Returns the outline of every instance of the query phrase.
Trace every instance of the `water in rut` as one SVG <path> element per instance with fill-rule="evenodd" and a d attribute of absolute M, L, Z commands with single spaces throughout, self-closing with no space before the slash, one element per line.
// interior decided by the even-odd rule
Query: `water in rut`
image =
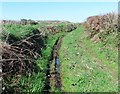
<path fill-rule="evenodd" d="M 51 57 L 50 64 L 50 79 L 49 77 L 50 83 L 50 87 L 54 87 L 56 91 L 57 90 L 61 91 L 61 86 L 62 86 L 61 82 L 60 73 L 60 62 L 58 52 L 60 48 L 62 39 L 62 37 L 59 37 L 55 44 L 54 45 L 54 46 Z"/>

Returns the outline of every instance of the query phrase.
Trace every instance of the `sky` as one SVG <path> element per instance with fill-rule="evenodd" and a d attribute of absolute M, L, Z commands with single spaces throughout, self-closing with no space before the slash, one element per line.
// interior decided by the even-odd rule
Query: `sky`
<path fill-rule="evenodd" d="M 118 3 L 116 2 L 2 2 L 2 17 L 0 17 L 0 18 L 8 20 L 17 20 L 24 19 L 41 20 L 65 20 L 73 22 L 80 22 L 85 21 L 87 17 L 95 15 L 100 15 L 105 14 L 111 12 L 117 12 L 118 10 Z"/>

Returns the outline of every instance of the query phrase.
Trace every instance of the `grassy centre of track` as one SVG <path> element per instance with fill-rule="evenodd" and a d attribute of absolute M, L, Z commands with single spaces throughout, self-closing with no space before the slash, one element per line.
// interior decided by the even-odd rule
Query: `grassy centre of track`
<path fill-rule="evenodd" d="M 61 47 L 59 51 L 59 57 L 61 64 L 61 76 L 62 86 L 62 90 L 66 92 L 117 92 L 118 88 L 118 52 L 115 48 L 114 50 L 114 47 L 111 43 L 111 47 L 109 46 L 104 46 L 102 42 L 94 43 L 89 39 L 87 37 L 84 31 L 84 27 L 82 26 L 80 26 L 80 27 L 66 35 L 63 39 Z M 107 59 L 107 55 L 110 55 L 109 59 L 108 57 Z M 111 39 L 112 41 L 112 37 L 110 37 Z"/>

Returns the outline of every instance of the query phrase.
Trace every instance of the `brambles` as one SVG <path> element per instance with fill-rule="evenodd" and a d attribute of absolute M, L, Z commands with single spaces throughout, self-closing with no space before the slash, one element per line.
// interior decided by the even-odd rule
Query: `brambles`
<path fill-rule="evenodd" d="M 42 70 L 42 69 L 39 68 L 35 60 L 39 58 L 40 56 L 41 58 L 41 52 L 40 54 L 41 49 L 45 46 L 44 45 L 45 38 L 38 33 L 33 35 L 32 35 L 26 38 L 24 38 L 18 41 L 10 42 L 9 42 L 12 38 L 9 40 L 6 41 L 10 44 L 8 44 L 2 43 L 2 61 L 3 75 L 2 73 L 3 77 L 3 86 L 5 90 L 2 92 L 7 92 L 11 91 L 11 90 L 12 87 L 14 91 L 12 92 L 19 92 L 15 90 L 18 90 L 17 89 L 22 92 L 23 91 L 19 88 L 21 87 L 15 87 L 15 88 L 9 85 L 9 88 L 8 85 L 9 84 L 11 83 L 11 85 L 14 84 L 14 81 L 18 80 L 16 81 L 18 82 L 15 82 L 16 85 L 18 85 L 20 80 L 20 77 L 23 76 L 27 77 L 31 75 L 36 74 Z M 7 79 L 15 79 L 11 81 L 7 81 Z M 15 77 L 16 79 L 13 78 Z M 9 77 L 11 78 L 8 78 Z"/>
<path fill-rule="evenodd" d="M 2 72 L 3 80 L 3 91 L 4 93 L 23 92 L 33 92 L 37 91 L 40 92 L 46 90 L 45 87 L 48 81 L 46 81 L 47 76 L 48 68 L 49 61 L 53 46 L 58 37 L 66 34 L 71 31 L 71 29 L 75 29 L 76 27 L 75 25 L 71 25 L 72 23 L 61 25 L 65 22 L 55 22 L 54 21 L 52 26 L 51 24 L 52 22 L 39 22 L 38 20 L 38 24 L 35 24 L 34 21 L 30 20 L 27 20 L 23 19 L 23 20 L 19 22 L 11 21 L 4 21 L 3 26 L 3 30 L 1 36 L 0 34 L 0 39 L 2 39 L 2 58 L 3 74 Z M 69 30 L 68 28 L 72 27 Z M 66 32 L 64 31 L 65 29 L 66 31 Z"/>
<path fill-rule="evenodd" d="M 68 23 L 70 24 L 62 24 L 54 25 L 50 25 L 39 28 L 40 32 L 41 30 L 43 34 L 46 34 L 50 36 L 51 35 L 53 35 L 62 31 L 65 32 L 70 32 L 76 29 L 77 28 L 76 24 Z"/>

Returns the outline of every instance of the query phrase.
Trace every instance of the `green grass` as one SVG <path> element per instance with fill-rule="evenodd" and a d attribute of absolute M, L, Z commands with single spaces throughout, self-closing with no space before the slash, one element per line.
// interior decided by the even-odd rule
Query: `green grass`
<path fill-rule="evenodd" d="M 9 83 L 8 87 L 13 87 L 13 89 L 19 89 L 23 92 L 41 92 L 43 89 L 45 85 L 46 78 L 47 64 L 49 64 L 49 61 L 52 50 L 55 43 L 59 36 L 66 35 L 63 40 L 61 48 L 59 52 L 61 64 L 61 69 L 62 89 L 64 91 L 72 92 L 93 91 L 91 92 L 98 91 L 102 92 L 107 91 L 117 91 L 117 76 L 118 78 L 117 71 L 118 73 L 117 66 L 117 56 L 118 54 L 116 48 L 115 50 L 114 39 L 115 39 L 112 34 L 106 39 L 108 39 L 108 43 L 104 47 L 103 43 L 99 43 L 93 44 L 90 40 L 86 38 L 86 36 L 83 31 L 84 31 L 84 27 L 81 26 L 81 27 L 74 31 L 69 33 L 69 34 L 63 30 L 62 29 L 68 24 L 64 23 L 60 23 L 57 27 L 58 29 L 59 27 L 62 31 L 54 35 L 49 35 L 48 39 L 44 41 L 46 41 L 46 48 L 42 49 L 42 57 L 39 58 L 35 61 L 38 67 L 38 73 L 33 73 L 33 75 L 29 75 L 29 77 L 22 75 L 18 78 L 13 77 L 14 78 L 8 78 L 8 83 Z M 40 23 L 36 25 L 21 25 L 9 24 L 4 26 L 7 33 L 9 33 L 19 39 L 21 39 L 32 33 L 33 30 L 48 25 L 47 23 Z M 18 82 L 14 84 L 13 83 L 17 78 Z M 54 91 L 54 87 L 52 87 L 51 91 Z"/>
<path fill-rule="evenodd" d="M 3 30 L 11 35 L 12 35 L 16 38 L 20 40 L 21 38 L 25 38 L 27 36 L 34 33 L 31 32 L 34 30 L 45 26 L 49 24 L 47 23 L 42 22 L 36 25 L 31 25 L 27 24 L 29 25 L 14 24 L 7 24 L 3 25 Z"/>
<path fill-rule="evenodd" d="M 19 77 L 19 83 L 17 84 L 19 88 L 21 91 L 22 92 L 39 92 L 43 90 L 44 86 L 43 82 L 44 84 L 45 82 L 45 74 L 41 72 L 40 74 L 40 72 L 35 74 L 34 74 L 28 77 L 22 75 L 20 79 Z"/>
<path fill-rule="evenodd" d="M 80 26 L 82 27 L 80 27 L 63 38 L 63 42 L 62 43 L 61 48 L 59 51 L 60 60 L 61 64 L 61 72 L 62 86 L 62 90 L 66 92 L 114 92 L 118 90 L 118 82 L 117 84 L 118 78 L 118 62 L 117 55 L 118 57 L 117 49 L 114 45 L 109 43 L 110 41 L 109 40 L 107 44 L 105 47 L 102 42 L 94 43 L 90 41 L 90 39 L 85 38 L 87 37 L 85 33 L 84 32 L 84 27 Z M 107 38 L 110 40 L 112 40 L 115 38 L 112 35 Z M 109 47 L 108 45 L 109 44 Z"/>
<path fill-rule="evenodd" d="M 15 76 L 9 76 L 11 77 L 7 79 L 9 80 L 5 82 L 6 86 L 11 90 L 10 88 L 12 87 L 12 90 L 17 90 L 21 92 L 39 92 L 43 91 L 45 85 L 46 77 L 46 73 L 48 68 L 47 64 L 49 64 L 49 61 L 53 47 L 55 43 L 58 38 L 59 37 L 63 35 L 65 35 L 68 33 L 63 31 L 62 31 L 58 33 L 57 34 L 48 36 L 48 39 L 46 40 L 44 40 L 46 44 L 45 43 L 46 47 L 47 48 L 43 48 L 41 54 L 42 52 L 42 57 L 40 57 L 36 60 L 33 62 L 36 62 L 38 70 L 38 73 L 34 73 L 28 77 L 24 75 L 20 75 L 20 77 L 16 78 Z M 37 28 L 39 28 L 48 24 L 44 23 L 40 23 L 37 25 L 23 25 L 9 24 L 5 25 L 4 28 L 5 32 L 6 32 L 12 35 L 16 38 L 20 40 L 21 39 L 29 35 L 30 34 L 32 34 L 32 31 Z M 17 82 L 15 83 L 13 82 L 17 79 Z"/>
<path fill-rule="evenodd" d="M 59 36 L 67 34 L 68 33 L 62 32 L 60 32 L 53 36 L 50 36 L 47 40 L 46 49 L 45 47 L 42 51 L 42 57 L 38 58 L 36 62 L 38 67 L 39 67 L 39 72 L 34 74 L 34 75 L 29 76 L 28 78 L 25 76 L 21 76 L 19 84 L 20 86 L 18 87 L 23 87 L 25 88 L 21 88 L 22 92 L 39 92 L 43 91 L 45 85 L 46 77 L 47 68 L 47 64 L 49 64 L 49 60 L 51 55 L 51 53 L 53 49 L 53 47 L 55 43 Z M 29 87 L 26 87 L 26 83 L 28 86 Z"/>
<path fill-rule="evenodd" d="M 31 25 L 20 25 L 12 24 L 8 24 L 3 26 L 5 32 L 9 33 L 9 34 L 14 36 L 16 38 L 20 39 L 25 37 L 25 36 L 30 34 L 30 32 L 31 34 L 34 29 Z"/>

